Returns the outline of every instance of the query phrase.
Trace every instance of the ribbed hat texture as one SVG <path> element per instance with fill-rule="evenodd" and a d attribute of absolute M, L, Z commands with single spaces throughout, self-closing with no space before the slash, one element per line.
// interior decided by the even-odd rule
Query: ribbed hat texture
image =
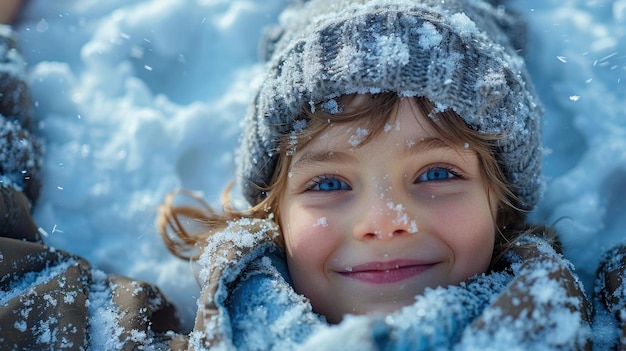
<path fill-rule="evenodd" d="M 432 101 L 438 110 L 452 109 L 477 131 L 504 135 L 498 146 L 498 158 L 514 192 L 521 200 L 517 205 L 524 209 L 532 209 L 539 199 L 541 187 L 539 129 L 542 109 L 532 87 L 522 58 L 519 53 L 524 32 L 515 17 L 483 1 L 473 0 L 356 0 L 313 0 L 302 2 L 283 12 L 279 26 L 269 30 L 265 47 L 268 70 L 246 119 L 241 149 L 237 156 L 239 181 L 245 198 L 253 205 L 261 201 L 264 195 L 258 187 L 268 185 L 275 169 L 279 152 L 278 140 L 302 127 L 303 121 L 297 121 L 303 106 L 313 106 L 345 94 L 395 92 L 402 96 L 423 96 Z"/>

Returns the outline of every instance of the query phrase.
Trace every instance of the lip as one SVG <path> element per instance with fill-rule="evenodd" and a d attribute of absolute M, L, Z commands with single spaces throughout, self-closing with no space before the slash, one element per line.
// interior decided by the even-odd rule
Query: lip
<path fill-rule="evenodd" d="M 376 284 L 389 284 L 398 282 L 418 275 L 428 270 L 436 265 L 436 263 L 429 263 L 411 260 L 395 260 L 384 262 L 371 262 L 355 266 L 345 270 L 337 272 L 343 276 L 364 282 Z"/>

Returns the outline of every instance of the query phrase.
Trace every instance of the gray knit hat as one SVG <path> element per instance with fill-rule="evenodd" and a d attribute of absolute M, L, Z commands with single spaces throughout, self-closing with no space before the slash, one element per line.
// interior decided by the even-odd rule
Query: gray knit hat
<path fill-rule="evenodd" d="M 422 96 L 431 100 L 439 111 L 451 109 L 461 116 L 469 126 L 480 132 L 503 134 L 496 153 L 513 192 L 519 197 L 518 207 L 532 209 L 539 199 L 541 189 L 539 130 L 542 109 L 531 85 L 523 59 L 519 53 L 524 32 L 517 19 L 500 8 L 479 0 L 313 0 L 301 2 L 284 11 L 280 18 L 280 25 L 270 30 L 265 46 L 268 70 L 245 122 L 242 148 L 237 156 L 239 181 L 245 198 L 254 206 L 265 197 L 260 188 L 268 185 L 275 169 L 279 152 L 278 140 L 302 127 L 303 120 L 297 121 L 304 106 L 313 106 L 345 94 L 395 92 L 402 96 Z"/>

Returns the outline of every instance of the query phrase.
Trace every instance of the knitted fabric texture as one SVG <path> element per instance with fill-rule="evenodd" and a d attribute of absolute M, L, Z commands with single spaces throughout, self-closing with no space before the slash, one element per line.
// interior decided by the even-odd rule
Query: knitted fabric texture
<path fill-rule="evenodd" d="M 496 133 L 504 136 L 497 146 L 497 157 L 514 193 L 521 200 L 516 204 L 523 209 L 532 209 L 539 199 L 541 191 L 539 129 L 542 109 L 530 82 L 523 58 L 519 55 L 521 32 L 518 19 L 501 9 L 479 0 L 373 0 L 314 0 L 297 3 L 282 13 L 279 25 L 269 30 L 264 48 L 268 70 L 246 119 L 242 145 L 238 155 L 238 175 L 244 196 L 253 205 L 259 203 L 265 195 L 260 188 L 268 185 L 275 169 L 279 153 L 279 140 L 301 130 L 305 120 L 301 120 L 302 108 L 326 102 L 344 94 L 396 92 L 401 96 L 423 96 L 432 101 L 439 112 L 450 108 L 461 116 L 470 127 L 482 133 Z"/>

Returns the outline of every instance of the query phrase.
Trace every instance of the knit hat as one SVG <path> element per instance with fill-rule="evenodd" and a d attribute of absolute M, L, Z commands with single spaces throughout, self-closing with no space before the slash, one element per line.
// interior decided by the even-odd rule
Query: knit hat
<path fill-rule="evenodd" d="M 514 193 L 521 200 L 516 205 L 523 209 L 533 209 L 539 198 L 541 189 L 539 130 L 542 109 L 529 80 L 524 61 L 519 52 L 523 30 L 518 19 L 502 9 L 480 0 L 314 0 L 301 2 L 284 11 L 280 18 L 280 25 L 270 30 L 264 46 L 268 70 L 246 119 L 242 145 L 237 156 L 239 181 L 245 198 L 254 206 L 265 197 L 260 187 L 268 186 L 277 163 L 280 139 L 303 128 L 300 113 L 304 106 L 314 106 L 345 94 L 395 92 L 402 96 L 422 96 L 433 102 L 439 112 L 450 108 L 461 116 L 470 127 L 482 133 L 497 133 L 504 136 L 497 146 L 497 157 Z"/>

